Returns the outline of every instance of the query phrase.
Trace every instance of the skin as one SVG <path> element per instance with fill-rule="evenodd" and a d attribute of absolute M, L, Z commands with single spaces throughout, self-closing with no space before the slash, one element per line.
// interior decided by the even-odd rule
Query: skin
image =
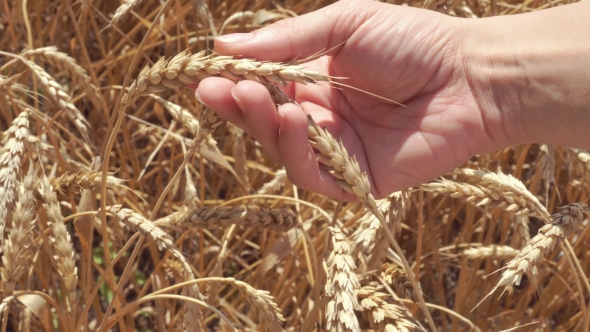
<path fill-rule="evenodd" d="M 251 33 L 227 35 L 215 40 L 215 52 L 225 55 L 236 55 L 271 61 L 286 61 L 306 58 L 322 50 L 335 49 L 328 54 L 305 64 L 316 71 L 343 78 L 338 81 L 404 104 L 399 106 L 350 89 L 338 89 L 324 86 L 292 84 L 285 91 L 300 105 L 286 104 L 276 109 L 264 85 L 250 81 L 234 82 L 221 78 L 209 78 L 202 81 L 196 90 L 197 98 L 227 120 L 233 122 L 259 141 L 269 156 L 285 166 L 290 180 L 297 186 L 338 199 L 353 201 L 354 197 L 338 187 L 333 178 L 319 167 L 312 150 L 307 143 L 307 114 L 341 140 L 370 178 L 374 195 L 378 197 L 432 180 L 461 165 L 472 156 L 523 143 L 543 143 L 590 148 L 590 138 L 585 129 L 590 123 L 590 75 L 586 69 L 590 66 L 590 35 L 584 15 L 590 8 L 590 3 L 580 3 L 523 15 L 474 20 L 454 18 L 425 10 L 360 0 L 339 2 L 315 12 L 291 19 L 283 20 Z"/>

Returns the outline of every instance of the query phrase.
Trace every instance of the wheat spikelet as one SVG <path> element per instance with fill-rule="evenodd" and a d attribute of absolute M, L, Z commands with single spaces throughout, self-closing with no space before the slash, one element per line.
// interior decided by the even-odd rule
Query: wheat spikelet
<path fill-rule="evenodd" d="M 515 257 L 520 251 L 509 246 L 499 245 L 489 245 L 491 246 L 486 246 L 470 248 L 463 251 L 463 255 L 464 255 L 470 259 L 476 259 L 499 258 Z"/>
<path fill-rule="evenodd" d="M 154 224 L 160 226 L 181 226 L 185 225 L 191 227 L 214 229 L 222 228 L 231 225 L 238 225 L 248 227 L 257 227 L 285 232 L 296 226 L 297 220 L 295 214 L 289 209 L 285 207 L 276 209 L 256 206 L 238 206 L 234 207 L 224 206 L 219 207 L 202 207 L 192 208 L 184 207 L 172 215 L 155 220 Z"/>
<path fill-rule="evenodd" d="M 0 75 L 0 91 L 8 90 L 13 91 L 26 91 L 26 87 L 23 85 L 17 83 L 17 80 L 21 77 L 22 73 L 18 74 L 16 74 L 8 77 Z"/>
<path fill-rule="evenodd" d="M 187 261 L 182 253 L 176 246 L 170 236 L 147 219 L 140 214 L 119 205 L 107 207 L 107 211 L 114 215 L 121 222 L 130 229 L 150 238 L 155 241 L 160 250 L 167 249 L 183 266 L 186 280 L 194 280 L 195 278 L 190 265 Z M 199 306 L 193 303 L 188 303 L 185 315 L 185 323 L 187 322 L 192 325 L 187 329 L 199 331 L 203 330 L 202 323 L 202 316 Z M 187 287 L 188 295 L 197 299 L 204 300 L 197 286 L 193 284 Z"/>
<path fill-rule="evenodd" d="M 327 279 L 325 287 L 325 293 L 329 300 L 326 306 L 327 329 L 331 331 L 360 331 L 359 323 L 354 311 L 360 309 L 356 293 L 360 287 L 359 280 L 354 272 L 356 268 L 349 243 L 344 236 L 338 229 L 330 227 L 329 229 L 332 235 L 332 240 L 333 248 L 326 262 L 327 266 Z"/>
<path fill-rule="evenodd" d="M 35 59 L 40 59 L 48 63 L 52 66 L 68 74 L 68 75 L 72 80 L 81 90 L 85 92 L 89 100 L 93 103 L 95 107 L 100 108 L 101 106 L 101 98 L 96 87 L 91 82 L 90 78 L 82 67 L 77 64 L 75 60 L 67 54 L 59 51 L 56 46 L 49 46 L 35 49 L 24 53 L 24 56 L 29 57 L 35 57 Z"/>
<path fill-rule="evenodd" d="M 399 296 L 415 300 L 413 288 L 411 283 L 406 273 L 402 267 L 396 264 L 392 263 L 386 263 L 381 266 L 380 271 L 381 278 L 388 284 L 393 286 Z M 421 290 L 418 291 L 422 292 Z"/>
<path fill-rule="evenodd" d="M 16 282 L 22 275 L 29 265 L 33 254 L 32 250 L 33 240 L 33 229 L 35 225 L 36 217 L 34 210 L 34 189 L 36 177 L 31 168 L 20 186 L 20 194 L 12 221 L 12 228 L 4 246 L 4 252 L 2 258 L 2 264 L 1 274 L 4 285 L 4 296 L 12 295 Z"/>
<path fill-rule="evenodd" d="M 244 293 L 247 300 L 252 306 L 256 308 L 260 325 L 265 327 L 266 331 L 273 332 L 279 332 L 283 331 L 282 324 L 285 320 L 280 309 L 268 291 L 258 290 L 246 283 L 232 278 L 224 278 L 223 282 L 230 282 L 239 290 Z"/>
<path fill-rule="evenodd" d="M 69 95 L 65 92 L 59 83 L 42 68 L 33 62 L 24 58 L 20 58 L 33 72 L 38 77 L 43 89 L 55 103 L 57 103 L 66 115 L 70 119 L 86 141 L 89 141 L 88 130 L 89 125 L 83 114 L 80 112 L 72 102 Z"/>
<path fill-rule="evenodd" d="M 246 80 L 252 80 L 267 84 L 280 84 L 285 85 L 288 80 L 304 84 L 322 81 L 330 81 L 330 77 L 304 68 L 300 65 L 266 62 L 260 62 L 250 59 L 235 59 L 230 56 L 205 55 L 204 51 L 194 54 L 184 51 L 170 59 L 161 58 L 151 68 L 146 65 L 141 71 L 137 79 L 130 86 L 121 103 L 122 107 L 127 107 L 141 95 L 160 92 L 173 88 L 178 88 L 188 84 L 195 84 L 208 77 L 223 77 L 233 81 Z"/>
<path fill-rule="evenodd" d="M 512 182 L 503 182 L 500 189 L 497 183 L 485 182 L 481 182 L 481 184 L 473 184 L 454 181 L 442 178 L 436 182 L 427 183 L 420 186 L 420 189 L 445 195 L 465 201 L 479 206 L 488 205 L 493 207 L 500 208 L 515 215 L 527 215 L 536 217 L 543 220 L 547 219 L 548 214 L 546 210 L 536 198 L 528 190 L 524 189 L 528 195 L 521 195 L 522 188 L 512 186 L 516 181 L 522 185 L 519 181 L 513 178 Z M 466 170 L 467 173 L 472 170 Z M 511 189 L 517 189 L 517 192 Z M 495 173 L 486 173 L 491 174 L 495 175 Z"/>
<path fill-rule="evenodd" d="M 118 22 L 122 18 L 128 14 L 134 6 L 138 5 L 143 0 L 123 0 L 123 2 L 116 10 L 110 22 L 112 24 Z"/>
<path fill-rule="evenodd" d="M 512 220 L 513 238 L 512 240 L 514 245 L 518 248 L 522 248 L 526 246 L 526 245 L 530 239 L 529 218 L 523 215 L 515 215 L 513 221 Z"/>
<path fill-rule="evenodd" d="M 279 194 L 282 189 L 286 186 L 288 182 L 288 178 L 286 172 L 287 171 L 283 168 L 276 171 L 273 179 L 263 185 L 255 194 L 262 195 L 270 195 Z"/>
<path fill-rule="evenodd" d="M 493 199 L 497 200 L 501 199 L 510 204 L 503 207 L 505 211 L 511 212 L 518 211 L 523 214 L 535 217 L 545 221 L 550 221 L 550 215 L 546 209 L 532 193 L 526 188 L 522 182 L 510 175 L 500 173 L 495 173 L 487 171 L 478 171 L 471 169 L 464 168 L 454 171 L 458 174 L 463 175 L 466 182 L 472 184 L 476 185 L 480 188 L 486 188 Z"/>
<path fill-rule="evenodd" d="M 71 237 L 65 226 L 55 191 L 52 187 L 47 176 L 41 177 L 41 186 L 39 190 L 43 199 L 45 209 L 47 213 L 48 219 L 53 235 L 52 241 L 55 252 L 55 256 L 56 268 L 62 278 L 64 283 L 64 287 L 68 292 L 70 304 L 74 306 L 75 298 L 75 291 L 77 287 L 78 280 L 76 262 L 74 256 L 75 254 Z"/>
<path fill-rule="evenodd" d="M 18 115 L 4 134 L 2 141 L 2 146 L 0 149 L 0 244 L 4 244 L 4 231 L 15 202 L 18 189 L 18 179 L 22 168 L 21 159 L 25 151 L 25 147 L 29 133 L 29 111 L 25 110 Z"/>
<path fill-rule="evenodd" d="M 577 229 L 584 219 L 584 214 L 589 214 L 590 211 L 585 203 L 575 203 L 558 208 L 559 212 L 551 216 L 552 222 L 542 227 L 539 232 L 518 254 L 515 258 L 508 262 L 500 280 L 496 286 L 488 296 L 500 287 L 505 287 L 510 292 L 513 285 L 519 285 L 523 274 L 528 272 L 544 257 L 555 248 L 556 245 Z"/>
<path fill-rule="evenodd" d="M 378 234 L 382 227 L 378 218 L 370 211 L 366 211 L 362 217 L 357 222 L 354 228 L 355 230 L 352 235 L 353 247 L 353 252 L 361 254 L 369 259 L 375 252 L 376 244 L 380 234 Z M 391 200 L 386 198 L 387 199 L 378 200 L 377 205 L 385 216 L 391 207 Z"/>
<path fill-rule="evenodd" d="M 358 300 L 360 303 L 360 309 L 363 316 L 369 323 L 372 329 L 377 332 L 412 331 L 424 331 L 411 315 L 411 313 L 403 306 L 394 302 L 393 298 L 388 294 L 381 292 L 382 286 L 363 286 L 358 292 Z"/>

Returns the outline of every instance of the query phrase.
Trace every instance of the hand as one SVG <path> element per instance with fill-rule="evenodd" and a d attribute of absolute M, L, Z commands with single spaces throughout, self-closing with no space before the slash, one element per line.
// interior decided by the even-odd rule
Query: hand
<path fill-rule="evenodd" d="M 356 156 L 362 170 L 366 171 L 371 181 L 374 195 L 378 198 L 393 192 L 429 181 L 460 165 L 476 154 L 491 151 L 507 144 L 507 137 L 500 125 L 496 125 L 493 114 L 486 114 L 481 110 L 469 84 L 461 52 L 465 32 L 470 28 L 462 20 L 419 9 L 395 6 L 371 1 L 344 1 L 300 17 L 284 20 L 248 34 L 226 35 L 215 40 L 215 52 L 224 55 L 239 55 L 259 60 L 284 61 L 303 58 L 346 42 L 331 54 L 310 62 L 306 66 L 332 76 L 349 78 L 340 82 L 401 103 L 407 107 L 395 105 L 353 90 L 313 85 L 291 85 L 287 91 L 302 107 L 287 103 L 277 111 L 265 87 L 253 81 L 242 81 L 237 84 L 221 78 L 208 78 L 202 81 L 197 90 L 198 98 L 222 117 L 236 124 L 258 140 L 272 158 L 285 165 L 289 177 L 296 186 L 339 199 L 354 200 L 353 196 L 338 187 L 333 178 L 319 167 L 307 142 L 307 113 L 321 126 L 326 126 L 335 138 L 341 139 L 351 155 Z"/>

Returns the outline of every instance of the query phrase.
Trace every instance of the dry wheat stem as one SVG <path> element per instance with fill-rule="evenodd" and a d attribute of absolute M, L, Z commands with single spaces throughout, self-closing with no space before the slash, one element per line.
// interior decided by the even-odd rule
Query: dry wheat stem
<path fill-rule="evenodd" d="M 186 280 L 194 280 L 195 278 L 190 265 L 186 260 L 182 252 L 178 249 L 169 235 L 159 228 L 155 226 L 152 222 L 140 214 L 119 205 L 115 205 L 107 208 L 107 212 L 111 213 L 119 219 L 125 226 L 150 238 L 155 241 L 160 250 L 167 249 L 176 259 L 180 261 L 183 267 Z M 184 316 L 189 315 L 189 319 L 191 326 L 187 326 L 187 329 L 193 329 L 197 331 L 203 330 L 202 323 L 202 315 L 198 306 L 191 303 L 187 305 L 187 311 Z M 196 284 L 187 287 L 187 292 L 190 297 L 200 300 L 204 300 Z"/>
<path fill-rule="evenodd" d="M 327 323 L 326 329 L 332 331 L 344 332 L 351 331 L 360 331 L 359 323 L 354 311 L 360 309 L 356 294 L 360 288 L 360 283 L 355 273 L 356 267 L 351 252 L 350 244 L 338 229 L 330 227 L 333 248 L 326 262 L 327 266 L 327 280 L 325 286 L 325 294 L 329 299 L 325 312 Z"/>
<path fill-rule="evenodd" d="M 423 330 L 413 317 L 409 311 L 402 305 L 394 302 L 393 298 L 389 294 L 382 292 L 382 286 L 363 286 L 358 293 L 358 299 L 360 302 L 360 309 L 363 315 L 370 325 L 372 329 L 377 332 L 414 331 Z"/>
<path fill-rule="evenodd" d="M 20 186 L 20 191 L 19 200 L 16 204 L 16 208 L 12 220 L 12 227 L 9 235 L 4 245 L 4 252 L 2 258 L 1 276 L 4 283 L 4 296 L 12 295 L 16 282 L 22 275 L 29 266 L 33 253 L 32 249 L 34 236 L 33 231 L 36 220 L 36 214 L 34 210 L 34 194 L 36 177 L 31 167 L 28 173 Z"/>
<path fill-rule="evenodd" d="M 284 232 L 288 231 L 297 225 L 297 221 L 295 213 L 286 207 L 278 208 L 271 208 L 256 206 L 237 206 L 233 207 L 229 206 L 199 207 L 191 208 L 184 206 L 178 211 L 166 217 L 160 218 L 153 223 L 159 226 L 171 226 L 173 227 L 184 226 L 211 229 L 217 229 L 226 227 L 232 225 L 238 225 L 248 227 L 256 227 Z"/>
<path fill-rule="evenodd" d="M 515 257 L 520 251 L 509 246 L 501 245 L 489 245 L 491 246 L 486 246 L 470 248 L 463 251 L 463 255 L 464 255 L 470 259 L 476 259 L 499 258 Z"/>
<path fill-rule="evenodd" d="M 417 291 L 420 287 L 399 245 L 396 241 L 388 227 L 385 216 L 377 206 L 377 202 L 371 193 L 371 187 L 366 173 L 361 172 L 359 164 L 354 157 L 350 157 L 342 143 L 336 141 L 328 131 L 318 126 L 312 118 L 308 115 L 308 137 L 310 145 L 320 153 L 317 156 L 320 163 L 324 165 L 327 171 L 337 180 L 337 184 L 343 189 L 353 194 L 363 203 L 365 207 L 375 215 L 380 222 L 396 252 L 400 257 L 411 281 L 417 298 L 421 308 L 429 323 L 431 329 L 436 332 L 436 327 L 428 310 L 422 295 Z"/>
<path fill-rule="evenodd" d="M 562 241 L 576 230 L 582 222 L 584 218 L 584 214 L 590 214 L 590 211 L 585 203 L 574 203 L 558 208 L 559 212 L 551 216 L 552 222 L 542 227 L 537 235 L 520 251 L 516 257 L 506 264 L 506 269 L 498 283 L 494 288 L 482 301 L 482 302 L 500 287 L 505 287 L 510 293 L 513 285 L 519 285 L 523 274 L 529 272 L 544 257 L 554 249 L 556 245 Z"/>
<path fill-rule="evenodd" d="M 75 59 L 71 58 L 68 54 L 58 51 L 57 47 L 53 46 L 48 46 L 25 52 L 23 55 L 27 57 L 35 57 L 35 59 L 40 59 L 47 62 L 56 68 L 68 74 L 72 80 L 80 89 L 86 93 L 86 95 L 96 108 L 101 108 L 101 97 L 96 87 L 91 82 L 91 80 L 84 69 L 76 63 Z"/>
<path fill-rule="evenodd" d="M 64 283 L 64 287 L 68 292 L 70 304 L 74 309 L 75 301 L 75 293 L 78 281 L 75 254 L 71 237 L 65 225 L 57 197 L 55 191 L 52 187 L 47 176 L 41 177 L 41 185 L 39 190 L 43 199 L 45 209 L 47 213 L 48 220 L 53 234 L 52 241 L 55 252 L 54 258 L 56 263 L 56 268 L 62 278 Z"/>
<path fill-rule="evenodd" d="M 531 192 L 526 188 L 522 182 L 512 176 L 500 172 L 496 173 L 488 171 L 481 171 L 465 168 L 455 170 L 455 173 L 462 176 L 466 182 L 477 186 L 481 189 L 485 188 L 490 195 L 490 198 L 496 200 L 503 200 L 510 204 L 505 206 L 504 210 L 511 212 L 519 211 L 525 214 L 538 218 L 547 222 L 550 222 L 550 215 L 547 210 Z"/>
<path fill-rule="evenodd" d="M 11 215 L 18 192 L 19 178 L 22 168 L 21 160 L 25 152 L 25 148 L 29 133 L 29 111 L 25 110 L 16 117 L 4 135 L 0 149 L 0 244 L 4 244 L 4 230 Z"/>

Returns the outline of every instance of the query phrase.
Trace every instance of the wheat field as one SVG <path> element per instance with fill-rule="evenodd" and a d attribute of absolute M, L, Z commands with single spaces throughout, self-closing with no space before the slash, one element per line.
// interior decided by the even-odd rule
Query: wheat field
<path fill-rule="evenodd" d="M 590 152 L 548 145 L 522 145 L 475 157 L 440 179 L 375 200 L 367 176 L 339 140 L 309 117 L 308 138 L 321 163 L 358 202 L 344 203 L 292 186 L 282 166 L 273 163 L 254 139 L 201 105 L 186 86 L 212 75 L 234 80 L 253 79 L 266 83 L 278 105 L 290 100 L 275 85 L 290 82 L 329 85 L 333 79 L 294 63 L 271 63 L 212 55 L 214 36 L 236 32 L 245 32 L 327 6 L 331 1 L 138 0 L 106 1 L 96 0 L 2 1 L 0 5 L 0 153 L 1 331 L 583 331 L 590 330 L 590 283 L 585 273 L 590 269 L 589 232 Z M 561 0 L 452 0 L 394 2 L 470 19 L 530 12 L 569 3 Z"/>

